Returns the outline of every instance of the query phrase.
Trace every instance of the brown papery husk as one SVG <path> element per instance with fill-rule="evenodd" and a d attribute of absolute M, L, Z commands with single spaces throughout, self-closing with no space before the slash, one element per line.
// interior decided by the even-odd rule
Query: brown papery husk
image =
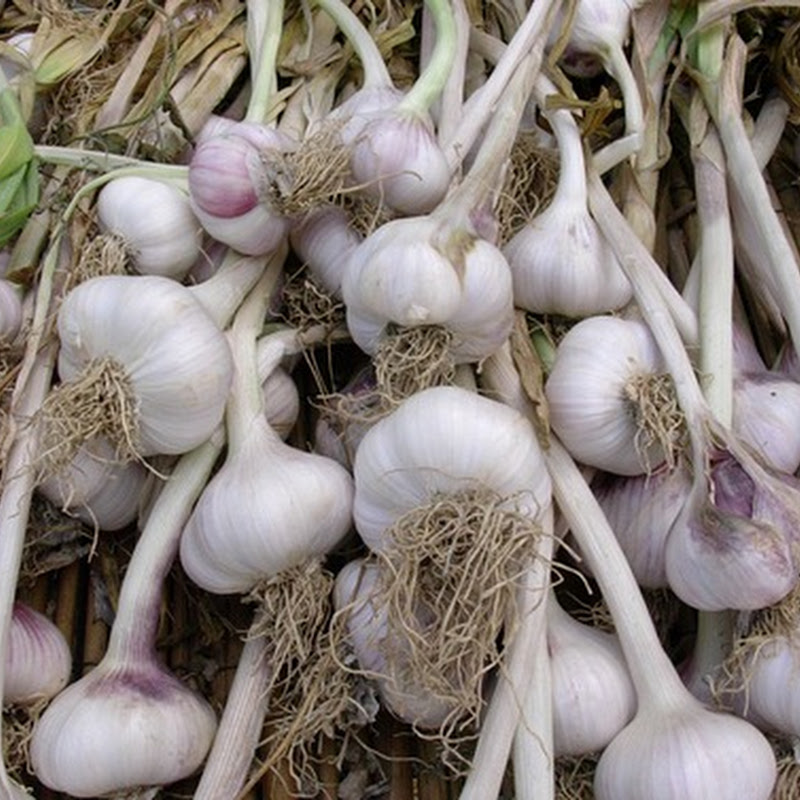
<path fill-rule="evenodd" d="M 262 161 L 265 185 L 259 192 L 276 212 L 287 217 L 301 215 L 335 199 L 345 193 L 350 177 L 350 149 L 341 141 L 339 124 L 327 123 L 306 137 L 297 149 L 281 154 L 272 153 Z"/>
<path fill-rule="evenodd" d="M 4 761 L 12 777 L 20 780 L 27 774 L 32 774 L 32 770 L 29 756 L 29 747 L 34 726 L 42 713 L 49 703 L 49 699 L 44 698 L 22 705 L 7 705 L 3 710 L 2 743 Z"/>
<path fill-rule="evenodd" d="M 379 345 L 373 359 L 378 391 L 388 413 L 409 397 L 426 388 L 452 384 L 455 376 L 455 363 L 451 349 L 453 333 L 437 324 L 409 328 L 389 326 L 387 335 Z"/>
<path fill-rule="evenodd" d="M 286 780 L 280 768 L 288 763 L 289 775 L 296 785 L 286 788 L 292 793 L 313 797 L 321 790 L 315 764 L 319 762 L 323 737 L 343 736 L 335 761 L 342 757 L 352 731 L 364 726 L 371 719 L 357 700 L 359 680 L 344 665 L 345 631 L 339 627 L 331 625 L 333 576 L 314 558 L 263 582 L 250 593 L 246 601 L 258 603 L 258 610 L 248 633 L 248 637 L 265 636 L 269 638 L 269 658 L 272 674 L 265 691 L 269 712 L 266 734 L 261 743 L 269 756 L 256 766 L 247 783 L 251 787 L 269 771 L 279 779 Z"/>
<path fill-rule="evenodd" d="M 685 419 L 677 400 L 672 377 L 665 373 L 643 373 L 631 377 L 626 383 L 624 391 L 627 399 L 631 406 L 637 429 L 634 441 L 634 445 L 649 473 L 659 464 L 648 464 L 647 455 L 656 445 L 663 454 L 664 462 L 669 470 L 675 468 L 681 453 L 685 451 L 687 444 L 687 435 Z"/>
<path fill-rule="evenodd" d="M 138 405 L 125 368 L 111 357 L 102 357 L 89 363 L 78 379 L 57 385 L 50 391 L 39 412 L 42 429 L 41 447 L 36 466 L 40 480 L 57 474 L 67 467 L 83 443 L 96 437 L 105 437 L 112 444 L 116 460 L 123 462 L 142 458 L 139 452 Z"/>
<path fill-rule="evenodd" d="M 82 249 L 80 257 L 77 263 L 70 272 L 68 289 L 93 277 L 108 275 L 123 275 L 130 274 L 130 250 L 123 237 L 114 233 L 104 233 L 91 238 L 87 245 Z"/>
<path fill-rule="evenodd" d="M 465 731 L 476 731 L 484 703 L 485 677 L 500 664 L 518 625 L 518 591 L 521 580 L 534 557 L 542 529 L 533 519 L 517 510 L 514 498 L 505 498 L 483 486 L 447 495 L 435 495 L 428 504 L 411 510 L 399 518 L 385 533 L 386 547 L 370 557 L 379 560 L 383 577 L 370 602 L 375 608 L 386 609 L 386 629 L 400 634 L 383 639 L 388 651 L 383 656 L 396 669 L 400 685 L 418 687 L 425 694 L 453 709 L 435 735 L 454 759 L 453 764 L 464 763 L 461 746 Z M 391 652 L 393 642 L 402 652 Z"/>

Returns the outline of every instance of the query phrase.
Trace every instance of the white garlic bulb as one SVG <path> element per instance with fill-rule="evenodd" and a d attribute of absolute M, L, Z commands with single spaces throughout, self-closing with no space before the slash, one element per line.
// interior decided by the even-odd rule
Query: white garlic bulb
<path fill-rule="evenodd" d="M 263 415 L 252 421 L 249 433 L 238 445 L 229 448 L 226 460 L 204 490 L 182 533 L 180 547 L 181 564 L 188 575 L 198 586 L 216 594 L 241 593 L 250 590 L 260 581 L 314 557 L 321 557 L 332 549 L 350 529 L 353 489 L 351 476 L 340 464 L 323 456 L 303 451 L 285 444 L 270 427 Z"/>
<path fill-rule="evenodd" d="M 603 749 L 632 718 L 636 710 L 636 693 L 619 643 L 614 635 L 577 621 L 562 608 L 552 595 L 547 605 L 547 644 L 549 653 L 552 685 L 554 752 L 556 756 L 575 756 L 589 754 Z"/>
<path fill-rule="evenodd" d="M 651 426 L 651 417 L 643 411 L 660 411 L 658 403 L 666 370 L 655 340 L 643 321 L 605 316 L 593 316 L 580 321 L 569 330 L 558 345 L 554 363 L 545 385 L 552 427 L 573 457 L 584 464 L 621 475 L 636 475 L 651 471 L 665 460 L 658 417 Z M 679 433 L 677 426 L 667 417 L 666 431 Z"/>
<path fill-rule="evenodd" d="M 373 676 L 383 703 L 394 715 L 408 723 L 422 729 L 438 729 L 456 708 L 432 694 L 423 687 L 414 685 L 413 678 L 404 667 L 403 651 L 411 646 L 402 631 L 390 630 L 385 607 L 376 607 L 373 601 L 382 578 L 380 565 L 360 558 L 346 564 L 337 574 L 334 588 L 333 601 L 336 612 L 344 615 L 350 645 L 356 656 L 359 668 L 367 674 Z"/>
<path fill-rule="evenodd" d="M 193 296 L 191 290 L 170 279 L 157 276 L 101 276 L 85 281 L 69 292 L 59 310 L 57 323 L 60 342 L 58 369 L 62 382 L 77 381 L 89 366 L 107 358 L 121 368 L 131 388 L 138 427 L 139 455 L 184 453 L 205 442 L 222 419 L 233 372 L 232 358 L 227 340 L 207 312 Z"/>
<path fill-rule="evenodd" d="M 30 753 L 34 774 L 46 787 L 72 796 L 92 798 L 170 784 L 192 774 L 205 758 L 216 729 L 216 717 L 210 705 L 152 659 L 128 660 L 122 663 L 106 656 L 94 670 L 58 694 L 34 726 Z"/>
<path fill-rule="evenodd" d="M 123 528 L 136 519 L 147 474 L 146 468 L 138 461 L 119 462 L 115 459 L 113 448 L 105 438 L 99 437 L 82 444 L 68 466 L 57 474 L 47 478 L 38 486 L 38 491 L 45 497 L 65 512 L 77 517 L 87 524 L 105 531 L 115 531 Z"/>
<path fill-rule="evenodd" d="M 60 630 L 49 618 L 22 602 L 14 602 L 7 650 L 3 692 L 4 704 L 25 704 L 54 697 L 69 681 L 72 665 L 72 655 L 68 644 Z"/>
<path fill-rule="evenodd" d="M 23 305 L 20 287 L 6 279 L 0 277 L 0 341 L 11 342 L 17 335 L 22 327 L 23 317 Z"/>
<path fill-rule="evenodd" d="M 706 710 L 698 701 L 683 702 L 639 711 L 631 723 L 624 728 L 604 750 L 596 769 L 594 787 L 597 800 L 715 800 L 768 800 L 777 776 L 775 757 L 768 741 L 753 725 L 732 715 Z"/>
<path fill-rule="evenodd" d="M 510 271 L 502 253 L 490 243 L 464 231 L 454 230 L 432 216 L 393 220 L 381 226 L 353 250 L 346 266 L 341 291 L 347 308 L 347 325 L 353 339 L 365 353 L 374 354 L 391 325 L 408 328 L 429 325 L 442 326 L 454 335 L 450 351 L 456 363 L 477 361 L 491 354 L 508 338 L 513 322 L 513 303 Z"/>
<path fill-rule="evenodd" d="M 298 389 L 294 381 L 287 371 L 281 367 L 277 367 L 268 376 L 262 385 L 266 418 L 273 429 L 282 439 L 286 439 L 297 421 L 300 409 L 300 401 Z"/>
<path fill-rule="evenodd" d="M 356 490 L 353 510 L 357 531 L 372 550 L 379 551 L 386 546 L 384 531 L 405 512 L 428 503 L 435 495 L 485 487 L 505 498 L 513 498 L 520 512 L 536 520 L 549 507 L 551 486 L 532 424 L 518 411 L 470 391 L 453 386 L 427 388 L 411 396 L 389 415 L 378 422 L 365 434 L 356 452 L 354 471 Z"/>
<path fill-rule="evenodd" d="M 96 206 L 99 224 L 103 232 L 119 236 L 135 270 L 141 274 L 159 275 L 181 280 L 199 257 L 202 229 L 191 208 L 188 196 L 177 187 L 159 180 L 133 175 L 111 179 L 98 193 Z"/>

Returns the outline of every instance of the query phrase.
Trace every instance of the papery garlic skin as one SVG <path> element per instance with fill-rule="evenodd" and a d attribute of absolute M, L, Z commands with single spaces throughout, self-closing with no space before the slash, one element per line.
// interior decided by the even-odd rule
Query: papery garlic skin
<path fill-rule="evenodd" d="M 19 334 L 23 321 L 23 308 L 21 292 L 20 288 L 4 278 L 0 278 L 0 341 L 11 342 Z"/>
<path fill-rule="evenodd" d="M 286 370 L 281 367 L 276 367 L 262 384 L 266 418 L 273 429 L 282 439 L 286 439 L 297 421 L 300 409 L 300 401 L 298 389 L 294 381 Z"/>
<path fill-rule="evenodd" d="M 3 693 L 3 703 L 22 705 L 54 697 L 69 682 L 72 666 L 72 656 L 68 643 L 58 627 L 47 617 L 24 603 L 14 602 L 6 656 Z"/>
<path fill-rule="evenodd" d="M 606 473 L 596 476 L 592 483 L 592 489 L 624 553 L 638 584 L 646 588 L 663 588 L 668 586 L 665 559 L 666 540 L 672 526 L 688 497 L 691 487 L 691 476 L 686 465 L 679 464 L 673 469 L 662 468 L 649 475 L 621 476 Z"/>
<path fill-rule="evenodd" d="M 381 574 L 379 565 L 361 559 L 357 559 L 346 564 L 337 574 L 333 594 L 334 610 L 345 615 L 349 642 L 356 656 L 360 669 L 367 673 L 372 673 L 383 703 L 394 715 L 411 725 L 424 729 L 438 729 L 457 708 L 432 695 L 421 687 L 410 685 L 407 670 L 403 670 L 403 650 L 411 646 L 401 631 L 389 631 L 386 608 L 375 608 L 371 600 L 379 590 Z"/>
<path fill-rule="evenodd" d="M 112 445 L 105 439 L 97 438 L 82 445 L 68 466 L 56 475 L 45 479 L 37 488 L 38 492 L 65 512 L 75 516 L 87 524 L 105 531 L 115 531 L 123 528 L 134 521 L 137 517 L 141 495 L 148 474 L 146 468 L 138 461 L 119 462 L 115 460 Z"/>
<path fill-rule="evenodd" d="M 141 274 L 159 275 L 181 280 L 200 256 L 201 226 L 191 209 L 188 196 L 178 188 L 158 180 L 132 175 L 113 179 L 103 186 L 97 197 L 96 208 L 101 231 L 120 236 L 133 266 Z"/>
<path fill-rule="evenodd" d="M 368 354 L 374 354 L 385 336 L 389 325 L 409 328 L 425 325 L 438 325 L 454 332 L 451 355 L 457 363 L 477 360 L 494 352 L 507 338 L 513 324 L 513 304 L 510 270 L 501 252 L 487 241 L 448 230 L 432 217 L 414 217 L 387 222 L 355 248 L 347 262 L 341 291 L 347 308 L 347 326 L 356 344 Z"/>
<path fill-rule="evenodd" d="M 535 519 L 550 506 L 551 484 L 532 425 L 523 415 L 509 407 L 459 387 L 443 386 L 423 390 L 408 398 L 392 413 L 375 424 L 365 435 L 356 452 L 354 471 L 356 490 L 353 512 L 357 530 L 371 550 L 380 551 L 388 545 L 383 532 L 406 511 L 426 505 L 438 493 L 453 493 L 478 487 L 487 488 L 508 499 L 523 514 Z"/>
<path fill-rule="evenodd" d="M 205 590 L 218 594 L 244 593 L 262 581 L 313 557 L 321 557 L 332 549 L 350 529 L 353 488 L 351 475 L 337 462 L 319 455 L 302 451 L 285 444 L 269 429 L 265 417 L 253 421 L 253 431 L 241 448 L 231 453 L 204 490 L 181 535 L 180 556 L 182 566 L 192 581 Z"/>
<path fill-rule="evenodd" d="M 652 711 L 640 712 L 604 750 L 596 769 L 594 787 L 596 800 L 743 800 L 768 800 L 777 777 L 775 757 L 768 741 L 753 725 L 732 715 L 706 710 L 698 702 L 677 706 L 655 707 Z"/>
<path fill-rule="evenodd" d="M 550 660 L 552 686 L 554 753 L 555 757 L 585 755 L 602 750 L 633 717 L 636 710 L 636 693 L 619 643 L 615 636 L 575 620 L 552 599 L 548 605 L 547 643 Z"/>
<path fill-rule="evenodd" d="M 136 399 L 140 455 L 184 453 L 205 442 L 222 419 L 233 372 L 233 362 L 228 342 L 207 312 L 193 297 L 190 290 L 170 279 L 157 276 L 101 276 L 85 281 L 69 292 L 59 310 L 57 323 L 60 342 L 58 369 L 62 381 L 76 380 L 88 364 L 97 359 L 110 356 L 125 369 Z"/>
<path fill-rule="evenodd" d="M 666 370 L 656 343 L 644 322 L 605 316 L 593 316 L 580 321 L 569 330 L 558 345 L 554 363 L 545 385 L 552 427 L 572 456 L 582 463 L 620 475 L 641 475 L 664 461 L 664 451 L 656 441 L 645 448 L 638 445 L 639 435 L 633 411 L 634 407 L 627 394 L 627 387 L 633 378 L 658 375 Z"/>
<path fill-rule="evenodd" d="M 48 788 L 77 797 L 98 797 L 170 784 L 191 774 L 202 764 L 216 730 L 216 716 L 208 702 L 154 662 L 130 663 L 120 666 L 104 660 L 89 674 L 69 686 L 57 696 L 36 723 L 31 742 L 30 756 L 35 776 Z"/>

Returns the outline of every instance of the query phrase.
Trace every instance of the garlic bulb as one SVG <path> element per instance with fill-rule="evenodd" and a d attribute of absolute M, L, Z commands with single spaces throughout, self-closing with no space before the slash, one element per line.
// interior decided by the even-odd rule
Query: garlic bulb
<path fill-rule="evenodd" d="M 162 181 L 131 175 L 116 178 L 105 184 L 98 194 L 96 205 L 99 225 L 103 232 L 119 237 L 134 269 L 141 274 L 159 275 L 181 280 L 200 256 L 201 226 L 191 209 L 188 196 L 178 188 Z"/>
<path fill-rule="evenodd" d="M 383 703 L 395 716 L 416 727 L 423 729 L 438 729 L 455 710 L 454 705 L 436 697 L 422 686 L 414 685 L 413 678 L 404 667 L 403 651 L 409 648 L 407 637 L 399 630 L 390 630 L 385 608 L 374 607 L 375 595 L 381 580 L 386 578 L 378 564 L 362 559 L 356 559 L 346 564 L 337 574 L 334 588 L 333 601 L 336 612 L 344 616 L 349 642 L 356 656 L 360 670 L 374 679 Z"/>
<path fill-rule="evenodd" d="M 620 475 L 637 475 L 653 470 L 665 460 L 665 448 L 676 447 L 681 433 L 680 416 L 670 392 L 671 384 L 657 346 L 646 324 L 638 320 L 595 315 L 580 321 L 569 330 L 558 345 L 554 363 L 545 385 L 552 427 L 574 458 L 585 464 Z"/>
<path fill-rule="evenodd" d="M 23 308 L 21 292 L 19 287 L 4 278 L 0 278 L 0 341 L 7 342 L 12 342 L 21 329 L 23 320 Z"/>
<path fill-rule="evenodd" d="M 346 262 L 351 252 L 361 241 L 362 237 L 353 226 L 347 212 L 337 206 L 329 205 L 313 210 L 294 223 L 290 231 L 290 242 L 295 252 L 310 273 L 328 293 L 336 297 L 341 297 L 341 287 Z"/>
<path fill-rule="evenodd" d="M 514 409 L 464 389 L 444 386 L 423 390 L 404 401 L 395 411 L 375 424 L 364 436 L 356 453 L 354 469 L 356 488 L 353 511 L 356 527 L 361 537 L 372 550 L 379 551 L 388 546 L 383 532 L 405 512 L 430 502 L 435 496 L 479 487 L 487 487 L 502 497 L 516 498 L 520 513 L 536 518 L 550 505 L 550 480 L 542 465 L 541 452 L 531 423 Z"/>
<path fill-rule="evenodd" d="M 214 121 L 214 129 L 200 139 L 189 166 L 189 189 L 192 209 L 205 230 L 214 238 L 245 254 L 260 255 L 273 252 L 288 235 L 289 221 L 270 206 L 267 166 L 270 159 L 279 158 L 292 144 L 274 128 L 250 122 L 221 125 Z"/>
<path fill-rule="evenodd" d="M 718 800 L 768 800 L 777 775 L 774 754 L 768 741 L 754 726 L 732 715 L 713 712 L 702 707 L 700 702 L 687 702 L 640 710 L 632 722 L 622 730 L 604 750 L 596 769 L 594 787 L 596 800 L 707 800 L 711 798 Z"/>
<path fill-rule="evenodd" d="M 547 604 L 547 644 L 550 661 L 552 687 L 554 751 L 555 757 L 586 755 L 603 749 L 632 718 L 636 709 L 636 694 L 619 643 L 614 635 L 577 621 L 561 607 L 552 595 Z"/>
<path fill-rule="evenodd" d="M 135 410 L 136 446 L 140 455 L 184 453 L 205 441 L 222 419 L 233 370 L 231 354 L 227 341 L 206 310 L 195 300 L 190 290 L 170 279 L 157 276 L 102 276 L 85 281 L 69 292 L 59 310 L 57 323 L 60 342 L 58 369 L 62 383 L 76 382 L 99 364 L 112 371 L 121 391 L 129 393 L 128 405 Z M 118 425 L 106 434 L 121 434 Z"/>
<path fill-rule="evenodd" d="M 592 490 L 609 523 L 639 585 L 646 588 L 659 588 L 668 586 L 665 561 L 666 540 L 672 526 L 688 497 L 692 482 L 690 473 L 685 464 L 681 463 L 671 469 L 662 466 L 650 475 L 624 476 L 601 473 L 592 480 Z"/>
<path fill-rule="evenodd" d="M 800 523 L 800 497 L 797 485 L 768 472 L 745 449 L 720 449 L 710 454 L 706 475 L 697 475 L 686 502 L 669 531 L 665 549 L 665 568 L 670 587 L 685 603 L 699 609 L 713 611 L 728 609 L 753 610 L 772 605 L 787 595 L 797 583 L 797 569 L 793 549 Z M 729 448 L 736 447 L 732 438 L 728 443 Z"/>
<path fill-rule="evenodd" d="M 298 389 L 294 381 L 286 370 L 279 367 L 272 371 L 262 385 L 264 396 L 265 413 L 270 426 L 282 439 L 286 439 L 297 421 L 300 409 L 300 401 Z"/>
<path fill-rule="evenodd" d="M 556 192 L 546 209 L 529 220 L 502 248 L 512 270 L 515 305 L 532 312 L 577 317 L 582 317 L 619 309 L 628 303 L 632 296 L 632 288 L 616 257 L 603 236 L 588 210 L 583 147 L 580 131 L 570 111 L 561 109 L 550 112 L 548 118 L 558 138 L 560 158 L 560 172 Z"/>
<path fill-rule="evenodd" d="M 7 660 L 3 691 L 3 704 L 26 704 L 54 697 L 69 681 L 72 665 L 72 656 L 69 646 L 59 628 L 47 617 L 24 603 L 16 602 L 13 608 L 9 640 L 6 656 Z"/>
<path fill-rule="evenodd" d="M 137 518 L 141 494 L 147 475 L 147 469 L 138 461 L 119 462 L 115 458 L 113 448 L 105 438 L 95 438 L 81 446 L 68 466 L 57 474 L 47 478 L 38 486 L 38 492 L 67 513 L 77 517 L 87 524 L 105 531 L 115 531 L 125 527 Z"/>
<path fill-rule="evenodd" d="M 35 775 L 47 788 L 76 797 L 96 797 L 170 784 L 192 774 L 202 762 L 210 746 L 216 727 L 216 718 L 211 706 L 201 697 L 189 689 L 152 659 L 130 660 L 120 663 L 107 655 L 97 667 L 57 696 L 36 723 L 31 741 L 30 756 Z"/>
<path fill-rule="evenodd" d="M 455 231 L 432 215 L 394 220 L 384 224 L 354 249 L 347 263 L 342 284 L 342 293 L 347 309 L 347 325 L 353 339 L 365 353 L 373 354 L 387 335 L 387 328 L 392 325 L 407 328 L 439 325 L 451 333 L 453 338 L 449 350 L 456 363 L 478 361 L 498 348 L 508 338 L 513 322 L 513 305 L 510 271 L 504 257 L 494 245 L 465 231 Z"/>

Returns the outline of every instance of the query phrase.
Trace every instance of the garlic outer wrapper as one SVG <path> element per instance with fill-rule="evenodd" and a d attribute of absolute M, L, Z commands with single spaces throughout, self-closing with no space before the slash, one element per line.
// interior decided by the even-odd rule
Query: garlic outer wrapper
<path fill-rule="evenodd" d="M 333 592 L 334 612 L 344 614 L 350 644 L 356 656 L 360 670 L 373 674 L 382 702 L 396 716 L 409 724 L 424 729 L 437 729 L 456 708 L 437 698 L 422 688 L 409 683 L 409 677 L 404 669 L 403 651 L 411 646 L 403 632 L 389 630 L 386 608 L 375 608 L 371 600 L 379 589 L 381 569 L 378 564 L 357 559 L 347 563 L 337 574 Z"/>
<path fill-rule="evenodd" d="M 96 668 L 58 694 L 35 724 L 30 751 L 34 774 L 48 788 L 76 797 L 96 797 L 170 784 L 190 775 L 200 766 L 209 748 L 216 729 L 216 716 L 208 702 L 179 681 L 152 658 L 118 661 L 106 655 Z"/>
<path fill-rule="evenodd" d="M 180 280 L 186 275 L 200 255 L 201 227 L 191 208 L 188 196 L 176 186 L 154 179 L 131 175 L 113 179 L 103 186 L 97 196 L 96 209 L 101 230 L 120 237 L 136 271 L 142 274 L 159 275 Z"/>
<path fill-rule="evenodd" d="M 26 604 L 18 601 L 14 603 L 6 660 L 5 680 L 3 690 L 3 704 L 25 705 L 43 699 L 48 700 L 60 692 L 70 679 L 72 664 L 72 656 L 68 643 L 58 627 L 47 617 Z"/>
<path fill-rule="evenodd" d="M 59 310 L 57 322 L 60 344 L 58 371 L 62 381 L 76 380 L 91 361 L 109 356 L 123 367 L 131 384 L 137 405 L 141 455 L 185 453 L 207 440 L 222 419 L 233 372 L 232 356 L 227 340 L 206 311 L 195 299 L 189 289 L 172 280 L 158 276 L 101 276 L 85 281 L 69 292 Z"/>
<path fill-rule="evenodd" d="M 753 725 L 733 715 L 706 709 L 698 701 L 688 700 L 684 703 L 642 708 L 632 722 L 624 728 L 604 750 L 595 773 L 594 788 L 596 800 L 713 800 L 769 800 L 777 775 L 775 757 L 768 741 Z"/>
<path fill-rule="evenodd" d="M 346 304 L 348 329 L 357 345 L 371 356 L 385 336 L 389 325 L 409 328 L 425 325 L 439 325 L 453 332 L 451 353 L 456 363 L 477 361 L 495 351 L 507 338 L 513 324 L 513 303 L 510 271 L 502 253 L 490 243 L 466 232 L 452 229 L 432 216 L 393 220 L 383 225 L 353 250 L 346 266 L 342 286 L 342 295 Z"/>
<path fill-rule="evenodd" d="M 351 475 L 333 459 L 296 449 L 282 442 L 262 415 L 252 421 L 250 433 L 240 447 L 229 449 L 227 458 L 201 495 L 182 533 L 180 544 L 180 562 L 192 581 L 205 590 L 218 594 L 243 593 L 253 588 L 262 580 L 314 557 L 322 557 L 341 541 L 350 528 L 353 488 Z"/>
<path fill-rule="evenodd" d="M 591 487 L 640 586 L 648 588 L 668 587 L 665 559 L 666 540 L 672 526 L 688 497 L 693 482 L 686 465 L 678 464 L 674 469 L 662 468 L 649 475 L 623 476 L 602 473 L 594 477 Z"/>
<path fill-rule="evenodd" d="M 644 321 L 606 316 L 593 316 L 580 321 L 568 331 L 558 345 L 554 363 L 545 385 L 552 427 L 573 457 L 584 464 L 620 475 L 641 475 L 664 461 L 663 448 L 656 442 L 645 448 L 638 447 L 639 434 L 634 416 L 635 407 L 628 394 L 632 381 L 654 377 L 667 371 L 655 341 Z"/>
<path fill-rule="evenodd" d="M 10 281 L 4 278 L 0 278 L 0 341 L 11 343 L 20 331 L 24 317 L 21 289 Z"/>
<path fill-rule="evenodd" d="M 370 549 L 378 552 L 387 546 L 383 532 L 400 516 L 431 501 L 436 494 L 448 494 L 479 487 L 486 488 L 516 504 L 521 513 L 535 520 L 550 506 L 551 484 L 532 425 L 521 413 L 507 406 L 467 390 L 452 386 L 442 386 L 423 390 L 406 399 L 396 410 L 376 423 L 365 435 L 356 452 L 354 470 L 356 490 L 353 512 L 357 530 Z"/>
<path fill-rule="evenodd" d="M 141 495 L 147 476 L 147 469 L 138 461 L 119 462 L 115 460 L 113 448 L 106 439 L 97 438 L 82 445 L 68 466 L 58 474 L 44 480 L 37 488 L 38 492 L 66 513 L 76 517 L 91 526 L 96 525 L 100 530 L 111 531 L 122 529 L 135 520 L 138 513 Z"/>

